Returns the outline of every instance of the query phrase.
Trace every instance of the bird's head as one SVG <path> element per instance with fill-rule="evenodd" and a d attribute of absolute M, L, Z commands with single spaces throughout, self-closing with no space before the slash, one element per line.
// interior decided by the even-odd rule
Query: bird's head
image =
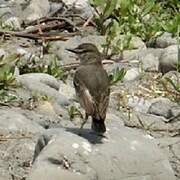
<path fill-rule="evenodd" d="M 101 63 L 102 59 L 101 61 L 101 54 L 98 50 L 96 46 L 90 43 L 84 43 L 82 44 L 81 44 L 77 47 L 73 49 L 65 49 L 67 50 L 74 53 L 79 57 L 81 65 L 82 64 L 88 64 L 97 63 Z"/>

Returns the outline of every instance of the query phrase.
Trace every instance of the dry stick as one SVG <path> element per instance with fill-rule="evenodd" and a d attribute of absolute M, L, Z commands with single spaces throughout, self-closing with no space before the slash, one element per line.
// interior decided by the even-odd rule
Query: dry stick
<path fill-rule="evenodd" d="M 37 23 L 41 24 L 49 21 L 55 21 L 57 25 L 58 24 L 59 24 L 59 20 L 61 22 L 60 24 L 63 24 L 62 28 L 63 26 L 64 28 L 66 24 L 68 24 L 74 28 L 74 29 L 79 31 L 79 29 L 72 21 L 67 18 L 61 17 L 45 17 L 42 19 L 36 20 L 36 24 L 39 24 Z M 24 31 L 24 32 L 29 33 L 33 33 L 38 31 L 38 25 L 35 25 L 35 26 Z M 54 26 L 50 24 L 50 28 L 49 29 L 48 24 L 43 24 L 45 25 L 41 25 L 41 27 L 42 31 L 54 29 L 52 28 L 57 28 L 55 27 L 57 26 L 53 27 Z"/>
<path fill-rule="evenodd" d="M 44 46 L 46 42 L 45 38 L 43 36 L 42 38 L 42 44 L 40 52 L 40 57 L 42 60 L 44 53 Z M 39 21 L 37 21 L 39 34 L 42 35 L 43 33 L 41 27 L 41 25 Z"/>
<path fill-rule="evenodd" d="M 14 35 L 18 36 L 18 35 L 22 36 L 24 35 L 26 36 L 32 33 L 34 33 L 38 32 L 39 28 L 39 26 L 34 26 L 36 27 L 33 27 L 29 29 L 19 32 L 7 31 L 0 31 L 0 35 L 7 34 Z M 56 20 L 56 23 L 54 23 L 43 25 L 41 27 L 42 31 L 53 30 L 51 29 L 57 28 L 61 28 L 65 27 L 66 23 L 64 22 L 57 22 Z M 36 34 L 35 38 L 37 36 Z M 31 38 L 31 35 L 30 36 Z"/>
<path fill-rule="evenodd" d="M 94 12 L 87 20 L 83 25 L 83 27 L 86 27 L 91 21 L 92 23 L 92 19 L 94 16 Z"/>
<path fill-rule="evenodd" d="M 61 66 L 61 68 L 65 71 L 71 71 L 69 70 L 74 69 L 78 67 L 79 66 L 79 62 L 75 63 L 72 63 L 64 65 Z M 103 65 L 108 64 L 113 64 L 114 62 L 115 61 L 108 60 L 104 60 L 102 61 Z"/>
<path fill-rule="evenodd" d="M 49 21 L 55 21 L 53 20 L 63 21 L 70 25 L 74 28 L 76 28 L 74 29 L 79 31 L 79 29 L 70 19 L 63 17 L 48 17 L 46 18 L 42 19 L 44 20 L 39 20 L 39 23 L 43 23 Z"/>
<path fill-rule="evenodd" d="M 77 17 L 81 19 L 86 22 L 87 20 L 87 18 L 85 18 L 77 14 L 69 14 L 62 16 L 57 16 L 60 17 L 67 17 L 65 18 L 72 17 Z M 89 23 L 95 27 L 96 27 L 96 25 L 93 21 L 89 21 Z"/>
<path fill-rule="evenodd" d="M 5 141 L 13 139 L 29 139 L 33 137 L 30 136 L 22 136 L 18 137 L 0 137 L 0 141 Z"/>
<path fill-rule="evenodd" d="M 51 17 L 53 18 L 48 18 L 48 20 L 59 20 L 64 21 L 70 25 L 76 30 L 79 31 L 80 29 L 73 23 L 74 22 L 69 19 L 64 17 Z"/>
<path fill-rule="evenodd" d="M 37 34 L 32 34 L 37 32 L 39 31 L 39 27 L 40 25 L 36 25 L 36 26 L 21 32 L 4 31 L 0 31 L 0 36 L 5 35 L 12 35 L 14 36 L 27 38 L 35 40 L 42 39 L 43 36 L 46 40 L 68 40 L 67 39 L 67 34 L 66 36 L 65 34 L 66 38 L 63 37 L 63 35 L 59 35 L 59 34 L 54 37 L 54 39 L 53 39 L 52 35 L 51 37 L 47 37 L 45 36 L 50 36 L 50 32 L 49 34 L 45 33 Z M 41 33 L 43 31 L 53 30 L 51 29 L 58 28 L 62 28 L 66 26 L 66 22 L 61 22 L 57 21 L 49 24 L 42 25 L 41 23 Z M 69 23 L 70 25 L 70 22 Z"/>
<path fill-rule="evenodd" d="M 10 105 L 6 103 L 2 102 L 0 102 L 0 105 L 3 106 L 8 106 L 9 108 Z"/>
<path fill-rule="evenodd" d="M 27 38 L 35 40 L 42 39 L 43 36 L 45 39 L 46 40 L 61 40 L 65 41 L 69 38 L 67 37 L 71 37 L 75 35 L 76 35 L 80 34 L 76 32 L 74 33 L 49 33 L 37 34 L 27 33 L 21 32 L 5 31 L 0 31 L 0 36 L 14 36 L 18 37 Z"/>
<path fill-rule="evenodd" d="M 47 24 L 42 24 L 41 27 L 42 31 L 46 31 L 51 30 L 57 28 L 62 28 L 66 26 L 66 22 L 62 22 L 57 21 Z M 20 33 L 37 33 L 39 30 L 39 26 L 37 25 L 33 27 L 23 31 Z"/>

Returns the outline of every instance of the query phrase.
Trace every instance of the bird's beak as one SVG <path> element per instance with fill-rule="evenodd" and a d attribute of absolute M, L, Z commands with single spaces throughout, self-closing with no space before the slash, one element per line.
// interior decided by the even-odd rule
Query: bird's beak
<path fill-rule="evenodd" d="M 74 53 L 79 54 L 84 52 L 84 49 L 81 49 L 77 47 L 78 48 L 70 49 L 66 48 L 66 50 L 71 52 Z"/>
<path fill-rule="evenodd" d="M 77 53 L 76 49 L 70 49 L 66 48 L 66 50 L 73 53 Z"/>

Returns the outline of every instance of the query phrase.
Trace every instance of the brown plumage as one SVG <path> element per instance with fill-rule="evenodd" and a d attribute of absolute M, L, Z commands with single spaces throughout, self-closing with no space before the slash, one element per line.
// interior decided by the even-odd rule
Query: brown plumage
<path fill-rule="evenodd" d="M 76 48 L 72 50 L 68 50 L 75 53 L 79 56 L 80 60 L 80 65 L 76 72 L 74 76 L 74 80 L 73 80 L 77 96 L 79 97 L 79 101 L 81 105 L 85 110 L 86 114 L 85 122 L 81 125 L 83 126 L 87 120 L 88 116 L 92 116 L 92 126 L 91 126 L 94 131 L 100 133 L 104 133 L 106 130 L 105 124 L 104 122 L 106 117 L 106 113 L 109 101 L 109 93 L 110 93 L 108 76 L 102 65 L 101 55 L 97 48 L 93 44 L 87 43 L 85 43 L 80 45 Z"/>

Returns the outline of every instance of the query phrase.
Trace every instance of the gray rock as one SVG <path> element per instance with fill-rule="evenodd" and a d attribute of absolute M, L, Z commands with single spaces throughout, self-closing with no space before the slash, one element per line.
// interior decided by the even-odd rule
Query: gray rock
<path fill-rule="evenodd" d="M 125 118 L 123 119 L 125 126 L 132 127 L 134 127 L 147 130 L 156 131 L 168 131 L 169 127 L 169 125 L 165 123 L 166 121 L 166 119 L 164 117 L 152 115 L 138 112 L 133 112 L 128 120 L 128 118 Z"/>
<path fill-rule="evenodd" d="M 50 7 L 50 13 L 52 13 L 56 12 L 61 9 L 63 9 L 63 3 L 56 1 L 58 2 L 53 2 L 49 1 Z"/>
<path fill-rule="evenodd" d="M 67 82 L 66 84 L 62 82 L 60 82 L 60 85 L 59 92 L 65 96 L 65 98 L 66 96 L 68 100 L 72 100 L 77 98 L 76 97 L 75 90 L 73 86 L 73 82 L 71 81 Z"/>
<path fill-rule="evenodd" d="M 0 49 L 0 57 L 7 55 L 6 54 L 5 50 L 4 49 Z"/>
<path fill-rule="evenodd" d="M 157 179 L 158 180 L 175 180 L 173 172 L 167 159 L 154 143 L 152 137 L 149 136 L 131 129 L 122 127 L 117 120 L 107 124 L 108 128 L 108 132 L 104 138 L 90 132 L 86 129 L 80 131 L 79 129 L 70 129 L 55 131 L 51 139 L 45 138 L 48 142 L 42 143 L 44 147 L 43 150 L 41 144 L 41 153 L 37 157 L 27 180 L 49 180 L 53 175 L 53 180 L 64 179 L 90 180 L 91 179 L 108 180 L 112 179 L 117 180 L 121 179 L 128 180 L 132 179 L 135 180 L 142 180 L 146 179 L 151 180 Z"/>
<path fill-rule="evenodd" d="M 156 48 L 148 48 L 146 49 L 142 49 L 144 50 L 140 49 L 126 50 L 123 51 L 123 58 L 129 60 L 129 61 L 136 60 L 140 61 L 140 63 L 142 59 L 143 60 L 147 55 L 151 55 L 158 59 L 160 58 L 163 51 L 163 49 L 158 48 L 154 49 Z"/>
<path fill-rule="evenodd" d="M 142 68 L 146 71 L 158 71 L 159 63 L 159 61 L 158 57 L 157 57 L 152 54 L 148 54 L 146 55 L 140 59 L 142 63 Z"/>
<path fill-rule="evenodd" d="M 124 50 L 123 53 L 123 59 L 131 61 L 132 60 L 139 60 L 140 51 L 141 52 L 143 51 L 138 49 L 134 49 L 132 50 Z"/>
<path fill-rule="evenodd" d="M 19 109 L 5 109 L 1 108 L 0 111 L 1 116 L 0 119 L 0 129 L 1 133 L 11 133 L 15 132 L 28 133 L 42 133 L 44 130 L 41 126 L 34 122 L 29 119 L 25 118 L 27 117 L 22 114 L 22 113 L 17 110 Z"/>
<path fill-rule="evenodd" d="M 160 58 L 159 67 L 159 71 L 163 73 L 164 74 L 168 72 L 169 71 L 173 70 L 177 70 L 178 58 L 178 47 L 177 45 L 173 45 L 171 46 L 170 46 L 164 49 L 164 50 L 161 57 Z"/>
<path fill-rule="evenodd" d="M 176 111 L 180 111 L 180 107 L 177 107 L 179 106 L 175 103 L 174 103 L 168 99 L 166 98 L 160 98 L 162 97 L 154 99 L 148 110 L 148 113 L 153 114 L 158 116 L 162 116 L 166 118 L 166 119 L 170 119 L 173 118 L 173 114 L 176 114 L 175 111 L 178 112 Z M 174 113 L 172 113 L 172 110 L 174 109 Z"/>
<path fill-rule="evenodd" d="M 172 136 L 177 135 L 179 134 L 180 126 L 180 122 L 178 121 L 176 121 L 168 122 L 168 118 L 167 120 L 165 117 L 153 115 L 154 114 L 148 114 L 137 112 L 132 112 L 129 118 L 125 118 L 123 119 L 125 126 L 132 127 L 134 127 L 142 129 L 148 131 L 152 133 L 156 133 L 155 135 L 159 134 L 160 135 Z"/>
<path fill-rule="evenodd" d="M 47 0 L 41 0 L 35 1 L 37 0 L 31 0 L 28 6 L 24 9 L 23 14 L 23 16 L 22 16 L 24 20 L 31 21 L 38 19 L 42 17 L 48 16 L 46 15 L 49 13 L 50 9 L 49 1 Z"/>
<path fill-rule="evenodd" d="M 20 55 L 20 62 L 22 58 L 25 59 L 26 59 L 26 64 L 28 60 L 29 61 L 30 58 L 37 58 L 39 55 L 40 49 L 36 46 L 34 44 L 31 40 L 28 40 L 24 38 L 12 38 L 14 39 L 10 41 L 5 41 L 1 44 L 1 48 L 6 52 L 5 55 L 11 55 L 15 54 Z M 20 46 L 27 46 L 31 48 L 23 48 Z M 13 44 L 12 42 L 13 41 Z"/>
<path fill-rule="evenodd" d="M 51 103 L 48 102 L 48 101 L 44 101 L 40 103 L 32 110 L 22 110 L 21 113 L 23 113 L 24 116 L 34 122 L 35 122 L 45 129 L 47 129 L 57 127 L 62 127 L 62 118 L 64 121 L 71 122 L 68 120 L 70 119 L 63 116 L 62 117 L 62 113 L 61 114 L 57 114 L 54 109 L 54 108 Z M 61 107 L 59 107 L 61 111 L 62 112 L 66 111 Z"/>
<path fill-rule="evenodd" d="M 25 79 L 27 78 L 28 80 L 28 78 L 34 80 L 36 80 L 48 86 L 51 86 L 49 87 L 56 89 L 54 90 L 59 90 L 59 84 L 57 80 L 52 76 L 48 74 L 42 73 L 30 73 L 21 75 L 20 74 L 20 78 Z"/>
<path fill-rule="evenodd" d="M 72 10 L 76 11 L 73 13 L 77 13 L 76 14 L 78 13 L 81 14 L 82 17 L 86 18 L 90 17 L 93 13 L 93 9 L 90 5 L 88 0 L 63 0 L 63 1 L 69 8 L 73 8 L 71 7 L 75 8 Z"/>
<path fill-rule="evenodd" d="M 140 50 L 144 49 L 142 50 L 146 49 L 146 45 L 145 44 L 140 37 L 133 36 L 130 42 L 132 45 L 134 49 L 142 49 Z"/>
<path fill-rule="evenodd" d="M 161 48 L 165 48 L 171 45 L 173 45 L 177 44 L 177 39 L 172 37 L 172 34 L 167 32 L 166 32 L 161 35 L 162 36 L 157 37 L 156 42 L 156 47 Z"/>
<path fill-rule="evenodd" d="M 138 68 L 132 68 L 128 70 L 127 71 L 125 75 L 123 80 L 124 82 L 128 82 L 136 80 L 140 77 L 140 73 Z"/>
<path fill-rule="evenodd" d="M 1 168 L 0 169 L 0 180 L 11 180 L 12 179 L 12 175 L 8 174 L 8 171 Z"/>
<path fill-rule="evenodd" d="M 58 92 L 59 86 L 58 82 L 57 81 L 54 77 L 47 74 L 41 73 L 31 73 L 27 74 L 19 75 L 17 78 L 18 82 L 27 88 L 28 90 L 38 92 L 43 94 L 44 95 L 50 96 L 53 100 L 64 106 L 69 105 L 69 102 L 66 97 L 61 94 Z"/>
<path fill-rule="evenodd" d="M 10 138 L 2 143 L 1 142 L 0 151 L 0 179 L 5 180 L 12 180 L 12 177 L 19 179 L 22 179 L 26 177 L 31 167 L 32 162 L 35 148 L 35 146 L 37 142 L 37 138 L 34 137 L 28 138 L 22 136 L 18 135 L 14 135 L 8 136 Z M 18 139 L 18 137 L 21 137 L 21 136 L 23 137 Z"/>
<path fill-rule="evenodd" d="M 160 138 L 156 139 L 156 141 L 158 145 L 164 152 L 168 157 L 176 176 L 177 180 L 180 179 L 180 168 L 178 164 L 179 164 L 180 154 L 179 150 L 180 146 L 180 138 L 178 137 L 163 137 L 165 138 Z"/>
<path fill-rule="evenodd" d="M 10 6 L 9 8 L 7 2 L 1 2 L 0 5 L 0 15 L 2 22 L 3 22 L 9 18 L 13 16 Z"/>
<path fill-rule="evenodd" d="M 129 107 L 135 110 L 136 111 L 144 113 L 148 112 L 149 106 L 150 108 L 151 102 L 147 100 L 146 101 L 143 97 L 139 98 L 138 96 L 133 96 L 132 98 L 132 96 L 128 98 L 128 104 L 127 102 L 128 107 Z"/>

